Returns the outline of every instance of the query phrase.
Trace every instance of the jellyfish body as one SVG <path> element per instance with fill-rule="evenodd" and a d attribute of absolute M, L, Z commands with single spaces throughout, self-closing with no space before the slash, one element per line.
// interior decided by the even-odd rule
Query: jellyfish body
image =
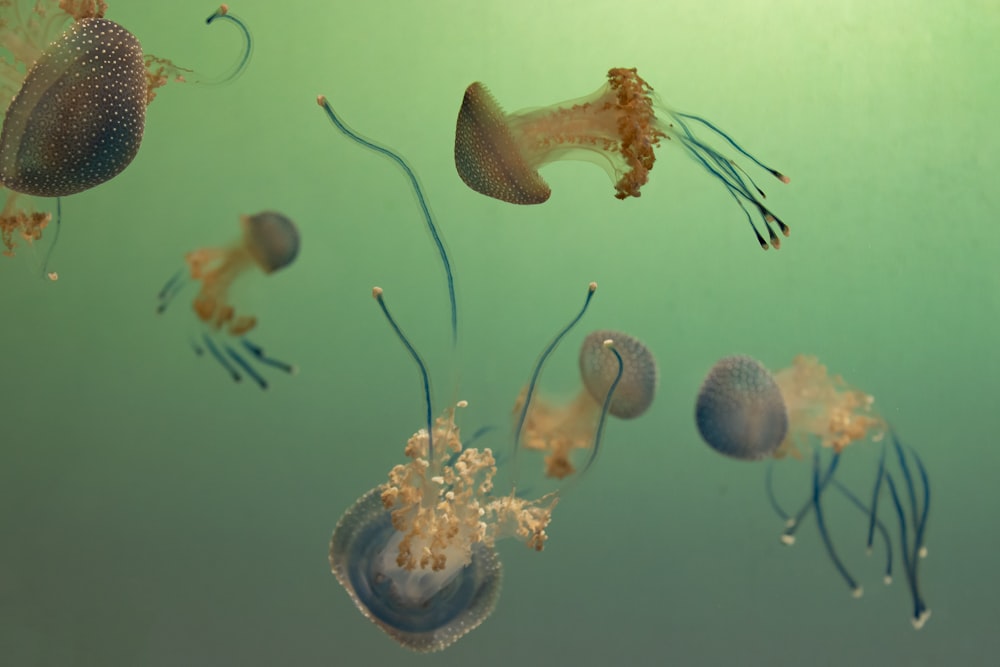
<path fill-rule="evenodd" d="M 475 628 L 491 613 L 499 597 L 502 569 L 496 550 L 480 542 L 472 544 L 466 565 L 441 570 L 400 567 L 394 560 L 400 534 L 393 525 L 392 514 L 386 511 L 381 486 L 364 494 L 341 518 L 333 534 L 330 547 L 330 563 L 333 572 L 361 612 L 397 642 L 412 650 L 425 652 L 444 648 Z M 464 562 L 457 553 L 451 560 L 456 563 Z"/>
<path fill-rule="evenodd" d="M 137 154 L 143 135 L 147 94 L 146 73 L 141 46 L 132 34 L 114 22 L 100 17 L 76 22 L 42 54 L 28 73 L 21 89 L 8 107 L 0 143 L 0 179 L 5 187 L 20 193 L 46 197 L 66 196 L 86 190 L 107 181 L 122 171 Z"/>
<path fill-rule="evenodd" d="M 745 356 L 726 357 L 714 365 L 703 383 L 696 400 L 695 422 L 702 437 L 711 448 L 729 457 L 747 460 L 770 459 L 765 483 L 769 501 L 785 526 L 780 539 L 786 545 L 794 544 L 797 531 L 807 517 L 813 515 L 828 558 L 855 597 L 860 597 L 864 590 L 840 556 L 826 521 L 827 491 L 836 492 L 864 515 L 868 525 L 866 549 L 871 552 L 877 532 L 886 551 L 885 584 L 892 581 L 894 551 L 900 552 L 913 605 L 912 624 L 919 629 L 931 615 L 920 590 L 917 564 L 926 552 L 924 542 L 930 499 L 929 478 L 920 458 L 912 448 L 904 448 L 892 431 L 892 445 L 897 465 L 890 472 L 884 435 L 888 424 L 872 410 L 873 397 L 849 385 L 841 376 L 833 375 L 814 357 L 798 354 L 791 366 L 772 375 L 760 362 Z M 868 440 L 882 443 L 882 451 L 870 502 L 835 477 L 844 451 L 853 444 Z M 785 457 L 810 460 L 811 492 L 795 511 L 786 511 L 775 493 L 771 463 Z M 888 489 L 898 522 L 900 540 L 895 544 L 879 513 L 879 499 Z"/>
<path fill-rule="evenodd" d="M 621 419 L 634 419 L 644 414 L 653 402 L 658 382 L 657 364 L 651 352 L 640 340 L 622 332 L 600 329 L 588 335 L 580 346 L 579 369 L 583 387 L 570 402 L 562 404 L 534 394 L 534 383 L 524 388 L 514 406 L 513 413 L 518 422 L 515 428 L 521 435 L 520 442 L 526 449 L 545 452 L 545 476 L 562 480 L 578 471 L 572 460 L 574 453 L 588 451 L 587 466 L 596 456 L 597 435 L 605 399 L 614 381 L 617 385 L 606 408 L 606 413 Z M 604 341 L 613 341 L 615 353 Z M 616 377 L 620 367 L 621 377 Z"/>
<path fill-rule="evenodd" d="M 126 168 L 136 156 L 143 138 L 146 107 L 155 96 L 155 90 L 171 80 L 183 79 L 183 70 L 167 60 L 144 54 L 137 38 L 124 27 L 104 17 L 107 7 L 103 0 L 36 0 L 31 10 L 23 10 L 18 1 L 0 3 L 0 44 L 6 51 L 0 58 L 0 102 L 5 114 L 0 140 L 0 184 L 9 192 L 0 217 L 4 255 L 13 256 L 17 242 L 35 243 L 52 220 L 52 214 L 36 210 L 24 196 L 60 197 L 82 192 L 108 181 Z M 224 18 L 240 27 L 245 40 L 243 55 L 230 79 L 239 74 L 246 65 L 251 49 L 249 30 L 222 5 L 206 22 Z M 55 280 L 56 274 L 47 270 L 47 256 L 42 273 Z"/>
<path fill-rule="evenodd" d="M 505 537 L 514 537 L 540 552 L 548 539 L 547 529 L 559 498 L 558 491 L 529 500 L 514 489 L 505 494 L 496 494 L 493 486 L 499 467 L 491 449 L 470 446 L 490 431 L 481 429 L 464 443 L 455 413 L 468 404 L 462 400 L 433 419 L 427 367 L 388 311 L 380 287 L 372 291 L 389 323 L 417 365 L 421 376 L 428 424 L 408 439 L 403 452 L 409 461 L 392 468 L 387 482 L 368 491 L 341 518 L 331 537 L 329 556 L 331 570 L 361 612 L 394 640 L 408 649 L 424 652 L 442 650 L 478 626 L 490 615 L 500 595 L 501 565 L 494 544 Z M 600 402 L 606 407 L 598 419 L 603 422 L 617 380 Z M 557 338 L 565 334 L 586 310 L 586 303 L 579 315 Z M 615 377 L 623 375 L 620 362 Z"/>
<path fill-rule="evenodd" d="M 624 370 L 619 384 L 612 396 L 609 413 L 620 419 L 634 419 L 645 413 L 653 402 L 658 384 L 658 368 L 654 357 L 646 345 L 636 338 L 622 332 L 609 330 L 598 330 L 588 335 L 581 345 L 579 356 L 579 367 L 582 382 L 590 396 L 598 401 L 603 401 L 620 365 L 603 341 L 612 340 L 621 357 Z"/>
<path fill-rule="evenodd" d="M 698 430 L 705 442 L 718 452 L 737 459 L 756 460 L 772 456 L 784 439 L 788 429 L 788 418 L 781 392 L 771 373 L 759 362 L 747 356 L 726 357 L 715 364 L 704 381 L 696 399 L 695 419 Z"/>
<path fill-rule="evenodd" d="M 230 290 L 240 276 L 255 268 L 267 276 L 292 264 L 299 253 L 300 238 L 296 225 L 281 213 L 265 211 L 253 215 L 241 216 L 242 235 L 240 241 L 227 247 L 197 249 L 186 254 L 187 279 L 180 273 L 171 278 L 158 295 L 158 312 L 162 314 L 190 279 L 201 285 L 192 305 L 196 315 L 207 329 L 192 345 L 199 356 L 207 351 L 226 369 L 234 381 L 240 381 L 245 373 L 262 388 L 267 388 L 267 382 L 251 365 L 250 360 L 292 374 L 294 367 L 264 354 L 262 348 L 243 337 L 257 326 L 257 316 L 237 312 L 230 298 Z M 239 340 L 239 348 L 216 340 L 217 334 Z"/>
<path fill-rule="evenodd" d="M 763 204 L 764 194 L 745 170 L 698 135 L 693 128 L 701 128 L 717 142 L 727 145 L 784 183 L 790 179 L 760 162 L 714 124 L 701 117 L 675 111 L 657 102 L 652 89 L 633 69 L 613 68 L 607 74 L 608 83 L 587 97 L 537 109 L 506 114 L 482 83 L 472 83 L 466 90 L 457 120 L 454 152 L 456 168 L 463 181 L 476 192 L 514 204 L 539 204 L 547 201 L 552 191 L 537 171 L 543 164 L 562 159 L 579 159 L 594 162 L 605 169 L 614 183 L 616 199 L 639 197 L 656 160 L 655 149 L 664 141 L 674 142 L 726 187 L 745 213 L 761 248 L 779 247 L 781 242 L 771 226 L 773 222 L 787 237 L 789 228 Z M 760 233 L 748 209 L 756 211 L 767 230 L 767 241 Z"/>

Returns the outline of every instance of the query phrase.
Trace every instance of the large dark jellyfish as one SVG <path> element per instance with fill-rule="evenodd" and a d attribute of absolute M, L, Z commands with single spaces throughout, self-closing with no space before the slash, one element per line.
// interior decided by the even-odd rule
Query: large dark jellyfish
<path fill-rule="evenodd" d="M 185 71 L 164 59 L 144 54 L 138 39 L 124 27 L 103 17 L 108 6 L 101 0 L 38 0 L 29 11 L 21 0 L 0 3 L 0 44 L 9 52 L 0 62 L 0 99 L 5 115 L 0 141 L 0 184 L 9 192 L 0 218 L 4 255 L 13 255 L 17 239 L 32 243 L 40 239 L 45 228 L 52 222 L 51 214 L 38 212 L 29 204 L 17 204 L 19 196 L 62 197 L 85 191 L 113 178 L 130 164 L 140 148 L 144 130 L 146 107 L 155 96 L 156 89 Z M 242 59 L 230 78 L 240 73 L 250 55 L 249 31 L 224 5 L 207 19 L 209 24 L 222 17 L 237 25 L 246 39 Z"/>
<path fill-rule="evenodd" d="M 454 154 L 458 174 L 469 187 L 482 194 L 515 204 L 538 204 L 547 201 L 552 191 L 537 171 L 543 164 L 564 159 L 586 160 L 602 166 L 613 180 L 618 200 L 640 196 L 656 158 L 654 149 L 663 141 L 673 141 L 720 182 L 743 210 L 761 248 L 780 247 L 780 240 L 771 225 L 775 224 L 786 237 L 790 229 L 762 202 L 766 195 L 738 163 L 712 146 L 695 130 L 703 130 L 714 141 L 728 146 L 785 184 L 789 178 L 759 161 L 713 123 L 699 116 L 676 111 L 661 103 L 635 69 L 613 68 L 607 74 L 608 83 L 589 96 L 545 107 L 528 109 L 507 114 L 481 82 L 472 83 L 466 90 L 457 121 Z M 768 233 L 767 241 L 760 233 L 748 208 L 756 211 Z"/>
<path fill-rule="evenodd" d="M 162 314 L 191 279 L 200 283 L 200 288 L 192 303 L 193 311 L 204 326 L 200 336 L 192 340 L 192 347 L 199 356 L 208 351 L 237 383 L 246 374 L 262 389 L 268 388 L 268 382 L 253 364 L 265 366 L 290 374 L 295 372 L 295 367 L 265 354 L 261 347 L 245 336 L 257 326 L 257 316 L 238 312 L 232 301 L 231 288 L 241 276 L 256 269 L 265 275 L 270 275 L 292 264 L 299 252 L 300 236 L 296 225 L 280 212 L 264 211 L 254 215 L 240 216 L 242 234 L 239 241 L 224 247 L 199 248 L 186 254 L 187 271 L 182 270 L 173 275 L 159 292 L 157 312 Z"/>
<path fill-rule="evenodd" d="M 501 563 L 493 545 L 504 537 L 515 537 L 534 550 L 543 550 L 553 510 L 560 497 L 560 489 L 534 499 L 513 486 L 507 493 L 495 493 L 494 481 L 499 465 L 491 449 L 469 446 L 476 436 L 463 442 L 455 412 L 468 404 L 462 400 L 434 419 L 429 378 L 425 364 L 389 313 L 379 287 L 372 291 L 387 319 L 417 365 L 421 374 L 427 425 L 408 439 L 404 452 L 409 461 L 390 470 L 388 481 L 365 493 L 341 518 L 331 538 L 329 557 L 332 571 L 362 613 L 402 646 L 420 652 L 440 651 L 480 625 L 491 613 L 500 595 Z M 592 434 L 590 464 L 594 460 L 609 410 L 625 371 L 617 340 L 605 339 L 600 346 L 614 362 L 614 370 L 600 400 L 601 408 Z M 548 345 L 534 368 L 524 408 L 530 413 L 533 388 L 546 358 L 586 311 L 597 284 L 591 284 L 582 310 Z"/>
<path fill-rule="evenodd" d="M 913 604 L 911 623 L 919 630 L 931 615 L 920 590 L 918 572 L 920 559 L 926 555 L 925 536 L 930 500 L 929 478 L 917 451 L 903 444 L 882 417 L 873 412 L 874 397 L 850 386 L 841 376 L 830 376 L 816 358 L 799 354 L 791 367 L 772 375 L 762 364 L 746 356 L 727 357 L 717 362 L 709 372 L 696 399 L 695 422 L 702 437 L 711 448 L 731 458 L 743 460 L 808 459 L 811 463 L 811 494 L 794 512 L 786 511 L 778 501 L 773 484 L 773 468 L 769 465 L 765 482 L 770 503 L 786 524 L 780 541 L 793 545 L 798 527 L 812 513 L 828 557 L 855 597 L 861 597 L 863 589 L 837 552 L 825 518 L 830 488 L 867 517 L 867 550 L 871 552 L 877 531 L 886 550 L 885 584 L 892 580 L 894 542 L 878 511 L 883 489 L 887 490 L 898 525 L 898 540 L 894 546 L 899 550 Z M 870 496 L 856 493 L 835 476 L 843 453 L 850 445 L 867 441 L 881 444 L 878 467 Z"/>

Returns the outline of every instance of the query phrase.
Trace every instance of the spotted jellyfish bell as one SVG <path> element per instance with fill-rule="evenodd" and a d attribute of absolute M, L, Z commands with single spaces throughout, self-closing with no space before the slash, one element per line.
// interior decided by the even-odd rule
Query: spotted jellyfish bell
<path fill-rule="evenodd" d="M 112 178 L 128 166 L 138 151 L 143 135 L 147 97 L 146 72 L 141 45 L 135 36 L 118 24 L 102 17 L 79 20 L 46 49 L 29 71 L 21 88 L 9 106 L 0 139 L 0 180 L 8 189 L 24 194 L 47 197 L 61 197 L 87 190 Z"/>

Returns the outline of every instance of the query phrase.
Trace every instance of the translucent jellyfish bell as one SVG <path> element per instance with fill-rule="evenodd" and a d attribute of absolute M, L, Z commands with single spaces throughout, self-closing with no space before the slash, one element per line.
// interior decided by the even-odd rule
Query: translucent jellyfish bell
<path fill-rule="evenodd" d="M 695 129 L 703 130 L 711 140 L 724 144 L 786 184 L 789 177 L 761 163 L 714 124 L 701 117 L 672 110 L 654 97 L 653 90 L 637 73 L 636 69 L 614 68 L 608 71 L 607 83 L 590 96 L 540 108 L 506 114 L 481 82 L 472 83 L 466 90 L 457 121 L 454 152 L 458 174 L 469 187 L 482 194 L 515 204 L 538 204 L 547 201 L 552 191 L 537 170 L 549 162 L 565 159 L 578 159 L 593 162 L 605 169 L 613 181 L 617 198 L 639 197 L 656 160 L 655 150 L 664 140 L 675 143 L 719 181 L 742 208 L 762 249 L 781 246 L 772 223 L 787 237 L 789 229 L 762 201 L 766 195 L 735 161 L 710 145 Z M 767 241 L 760 233 L 748 209 L 756 211 L 767 230 Z"/>
<path fill-rule="evenodd" d="M 463 449 L 452 408 L 435 421 L 432 444 L 437 453 L 429 455 L 432 440 L 423 429 L 410 438 L 405 451 L 412 462 L 394 467 L 387 483 L 366 493 L 340 518 L 330 544 L 330 567 L 362 613 L 403 646 L 421 652 L 442 650 L 479 625 L 492 611 L 499 596 L 502 568 L 493 544 L 497 538 L 500 512 L 517 522 L 519 512 L 508 504 L 506 508 L 489 499 L 496 464 L 490 450 Z M 537 513 L 540 540 L 549 519 L 547 507 L 529 508 L 522 520 L 531 521 L 531 514 Z"/>
<path fill-rule="evenodd" d="M 429 376 L 425 364 L 389 313 L 379 287 L 372 292 L 394 330 L 417 365 L 422 379 L 427 425 L 408 439 L 404 451 L 408 461 L 392 468 L 385 483 L 365 493 L 340 519 L 331 538 L 329 557 L 331 570 L 360 611 L 396 642 L 409 649 L 424 652 L 443 650 L 479 625 L 491 614 L 499 596 L 502 566 L 495 550 L 496 541 L 512 536 L 540 552 L 548 539 L 547 529 L 559 496 L 557 491 L 531 500 L 512 488 L 509 493 L 497 494 L 493 486 L 499 467 L 491 449 L 474 447 L 463 441 L 455 414 L 467 404 L 463 400 L 433 419 Z M 603 425 L 613 393 L 623 374 L 623 364 L 613 341 L 605 344 L 618 361 L 612 382 L 601 402 L 604 407 L 597 420 Z M 543 360 L 584 313 L 597 284 L 592 284 L 582 311 L 545 350 Z M 600 439 L 600 426 L 594 439 Z"/>
<path fill-rule="evenodd" d="M 159 292 L 157 313 L 164 313 L 189 280 L 197 281 L 201 287 L 193 302 L 193 310 L 206 329 L 192 345 L 199 356 L 207 350 L 235 381 L 240 381 L 245 373 L 262 388 L 267 388 L 268 383 L 250 362 L 278 369 L 286 373 L 295 373 L 294 366 L 265 355 L 262 348 L 244 337 L 257 326 L 257 316 L 238 312 L 232 301 L 230 293 L 234 283 L 247 272 L 256 269 L 268 276 L 292 264 L 299 253 L 300 237 L 296 225 L 281 213 L 266 211 L 240 218 L 243 234 L 238 242 L 226 247 L 200 248 L 190 252 L 185 257 L 188 266 L 186 278 L 183 270 L 174 275 Z M 225 336 L 238 343 L 238 348 L 223 340 L 217 341 L 217 336 Z"/>
<path fill-rule="evenodd" d="M 737 459 L 757 460 L 772 456 L 784 440 L 788 430 L 788 418 L 784 401 L 777 383 L 769 371 L 754 359 L 744 356 L 731 356 L 718 361 L 712 368 L 703 383 L 696 400 L 695 417 L 697 428 L 707 444 L 720 453 Z"/>
<path fill-rule="evenodd" d="M 886 421 L 873 411 L 874 397 L 849 385 L 841 376 L 830 375 L 814 356 L 797 355 L 791 366 L 772 375 L 762 364 L 747 356 L 726 357 L 713 365 L 696 398 L 695 421 L 700 434 L 711 448 L 729 457 L 746 460 L 810 459 L 811 494 L 794 512 L 786 511 L 778 500 L 770 464 L 765 481 L 769 502 L 786 525 L 780 540 L 787 545 L 794 544 L 799 526 L 812 514 L 828 558 L 855 597 L 861 597 L 863 588 L 837 552 L 826 519 L 828 489 L 838 494 L 867 518 L 867 549 L 871 553 L 877 532 L 886 554 L 884 583 L 892 582 L 894 551 L 899 550 L 913 604 L 912 624 L 919 629 L 931 615 L 918 585 L 919 560 L 926 554 L 925 534 L 930 503 L 929 475 L 916 451 L 903 445 L 890 428 L 891 446 L 897 463 L 890 471 L 891 458 L 887 459 Z M 835 476 L 845 449 L 867 441 L 882 445 L 870 503 Z M 887 488 L 899 527 L 899 541 L 894 545 L 890 532 L 878 514 L 882 490 Z"/>
<path fill-rule="evenodd" d="M 562 479 L 576 472 L 578 467 L 572 461 L 574 453 L 589 452 L 595 442 L 604 400 L 617 376 L 619 364 L 615 354 L 603 343 L 611 339 L 621 361 L 622 375 L 607 407 L 607 413 L 620 419 L 634 419 L 645 413 L 654 399 L 658 381 L 658 372 L 655 359 L 644 343 L 629 335 L 618 331 L 600 330 L 587 335 L 580 347 L 579 368 L 583 387 L 570 402 L 562 403 L 534 394 L 535 384 L 526 385 L 512 409 L 525 449 L 545 452 L 545 476 Z M 525 409 L 525 400 L 530 400 L 529 408 Z"/>

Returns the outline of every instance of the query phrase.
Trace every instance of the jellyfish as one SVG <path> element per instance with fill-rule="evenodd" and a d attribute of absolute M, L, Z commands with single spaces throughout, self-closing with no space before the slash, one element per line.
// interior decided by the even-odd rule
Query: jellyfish
<path fill-rule="evenodd" d="M 512 487 L 508 493 L 496 490 L 495 481 L 499 465 L 492 449 L 469 446 L 484 430 L 464 442 L 456 415 L 468 404 L 461 400 L 434 418 L 427 367 L 391 315 L 379 287 L 372 292 L 386 318 L 420 371 L 424 399 L 426 425 L 409 438 L 403 451 L 408 461 L 392 468 L 386 481 L 367 492 L 340 518 L 330 541 L 329 559 L 332 571 L 361 613 L 404 648 L 420 652 L 441 651 L 478 626 L 491 614 L 499 597 L 502 566 L 494 546 L 499 539 L 514 537 L 536 551 L 544 550 L 553 511 L 560 499 L 560 489 L 534 498 Z M 591 447 L 597 452 L 606 418 L 624 374 L 624 361 L 616 340 L 606 339 L 601 344 L 615 366 L 605 390 Z M 597 286 L 591 283 L 583 308 L 546 348 L 531 377 L 537 378 L 545 358 L 583 315 Z"/>
<path fill-rule="evenodd" d="M 730 458 L 750 461 L 769 460 L 765 486 L 771 507 L 786 524 L 780 540 L 787 545 L 794 544 L 798 528 L 810 514 L 814 515 L 819 535 L 830 562 L 855 597 L 861 597 L 864 589 L 839 556 L 825 518 L 828 504 L 827 491 L 832 489 L 867 519 L 867 553 L 872 553 L 876 532 L 887 553 L 883 581 L 891 584 L 895 550 L 899 551 L 912 603 L 911 623 L 919 630 L 931 615 L 921 591 L 918 574 L 920 560 L 926 556 L 925 535 L 930 503 L 929 476 L 916 450 L 904 444 L 884 418 L 873 411 L 874 397 L 848 384 L 840 375 L 831 375 L 815 356 L 797 355 L 791 367 L 772 374 L 758 360 L 745 356 L 726 357 L 715 364 L 706 377 L 696 399 L 695 422 L 702 439 L 714 450 Z M 810 493 L 795 512 L 787 511 L 778 500 L 773 483 L 773 461 L 790 458 L 810 460 Z M 879 461 L 870 495 L 858 493 L 835 476 L 845 449 L 867 442 L 880 447 Z M 894 542 L 878 510 L 883 495 L 889 497 L 898 528 L 898 539 Z M 895 470 L 889 470 L 893 458 Z"/>
<path fill-rule="evenodd" d="M 457 307 L 452 266 L 442 237 L 423 191 L 416 173 L 405 158 L 392 150 L 359 134 L 346 124 L 341 117 L 337 114 L 324 95 L 318 95 L 317 102 L 337 129 L 351 140 L 365 148 L 390 160 L 399 167 L 407 178 L 416 199 L 426 226 L 438 253 L 445 275 L 450 307 L 452 344 L 457 344 L 458 331 L 457 324 L 458 320 Z"/>
<path fill-rule="evenodd" d="M 160 87 L 172 78 L 181 78 L 182 70 L 167 60 L 144 54 L 138 39 L 124 27 L 104 17 L 108 5 L 101 0 L 37 0 L 29 10 L 22 0 L 9 0 L 0 4 L 0 44 L 9 54 L 0 59 L 0 100 L 5 114 L 0 141 L 0 185 L 9 192 L 0 217 L 0 232 L 7 256 L 13 256 L 18 241 L 34 244 L 53 221 L 51 213 L 36 210 L 34 204 L 22 202 L 24 197 L 60 198 L 88 190 L 113 178 L 131 164 L 142 142 L 146 108 Z M 209 24 L 223 18 L 239 27 L 245 39 L 244 56 L 231 76 L 236 76 L 244 68 L 250 52 L 249 31 L 224 5 L 206 20 Z M 52 280 L 58 276 L 42 267 Z M 59 215 L 54 220 L 58 231 Z"/>
<path fill-rule="evenodd" d="M 521 434 L 520 443 L 525 449 L 545 452 L 545 476 L 562 479 L 577 472 L 571 458 L 577 452 L 590 450 L 602 411 L 602 405 L 611 383 L 617 375 L 618 365 L 616 358 L 602 343 L 612 339 L 622 360 L 622 376 L 608 409 L 609 414 L 620 419 L 634 419 L 644 414 L 653 402 L 658 382 L 657 365 L 651 352 L 641 341 L 625 333 L 601 329 L 588 335 L 580 347 L 579 368 L 583 385 L 571 401 L 562 405 L 533 394 L 536 378 L 523 389 L 514 406 L 515 432 Z"/>
<path fill-rule="evenodd" d="M 696 401 L 695 417 L 697 426 L 704 440 L 718 452 L 734 458 L 746 460 L 759 460 L 773 455 L 785 437 L 788 427 L 787 411 L 778 385 L 771 374 L 755 359 L 745 356 L 733 356 L 722 359 L 715 364 L 704 381 Z"/>
<path fill-rule="evenodd" d="M 735 160 L 713 147 L 708 141 L 724 144 L 783 183 L 790 182 L 786 175 L 763 164 L 713 123 L 703 117 L 676 111 L 661 103 L 650 85 L 638 75 L 636 69 L 612 68 L 607 75 L 608 82 L 590 96 L 563 103 L 506 114 L 484 84 L 476 81 L 466 89 L 456 125 L 454 153 L 458 174 L 471 189 L 490 197 L 516 204 L 539 204 L 548 200 L 551 190 L 537 170 L 545 164 L 562 159 L 579 159 L 593 162 L 605 169 L 614 183 L 616 199 L 639 197 L 656 160 L 655 150 L 664 141 L 675 141 L 697 163 L 719 180 L 743 211 L 762 249 L 780 248 L 780 240 L 771 225 L 776 225 L 786 237 L 790 228 L 763 204 L 765 193 Z M 768 233 L 766 241 L 755 223 L 749 209 L 756 211 Z"/>
<path fill-rule="evenodd" d="M 192 349 L 199 356 L 209 353 L 235 382 L 240 382 L 245 374 L 264 390 L 269 384 L 254 364 L 279 370 L 287 374 L 295 374 L 296 367 L 267 355 L 261 347 L 246 337 L 258 325 L 256 316 L 237 311 L 230 296 L 232 286 L 243 275 L 256 269 L 268 276 L 290 265 L 299 253 L 300 239 L 297 227 L 288 217 L 274 211 L 265 211 L 256 214 L 240 216 L 242 235 L 239 241 L 227 247 L 200 248 L 187 253 L 185 257 L 187 269 L 176 272 L 158 293 L 157 313 L 163 314 L 189 281 L 198 281 L 200 288 L 192 303 L 193 309 L 203 328 L 200 336 L 192 339 Z"/>

